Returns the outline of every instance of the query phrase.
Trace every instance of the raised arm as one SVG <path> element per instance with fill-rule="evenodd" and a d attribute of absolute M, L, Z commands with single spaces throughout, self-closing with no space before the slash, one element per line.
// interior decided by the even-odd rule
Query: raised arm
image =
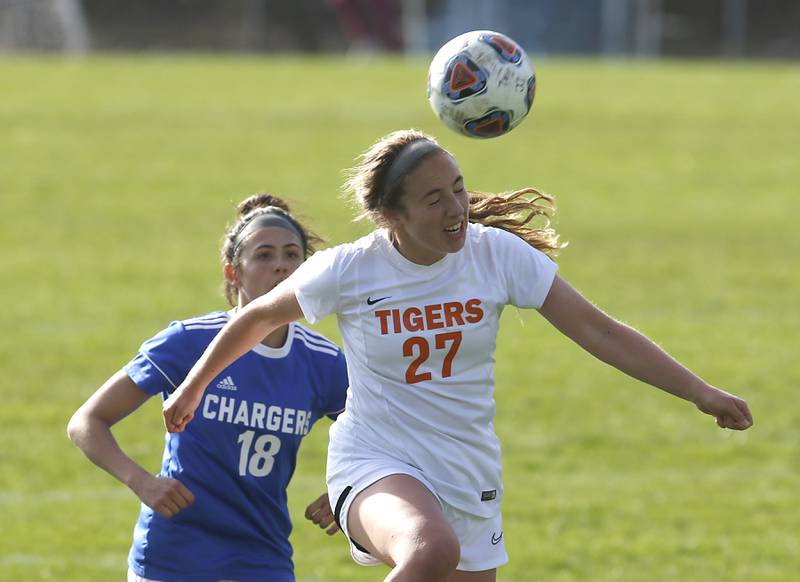
<path fill-rule="evenodd" d="M 183 382 L 163 404 L 163 414 L 166 427 L 169 432 L 181 432 L 192 418 L 206 388 L 213 378 L 219 374 L 236 360 L 259 343 L 270 333 L 279 327 L 301 318 L 303 314 L 295 296 L 293 287 L 286 280 L 270 292 L 255 299 L 239 311 L 218 334 L 195 364 Z"/>
<path fill-rule="evenodd" d="M 556 277 L 547 297 L 539 312 L 556 328 L 588 352 L 632 377 L 694 403 L 702 412 L 714 416 L 719 427 L 741 430 L 749 428 L 753 421 L 747 403 L 740 398 L 711 386 L 673 358 L 653 342 L 636 330 L 612 318 L 593 305 L 560 277 Z"/>

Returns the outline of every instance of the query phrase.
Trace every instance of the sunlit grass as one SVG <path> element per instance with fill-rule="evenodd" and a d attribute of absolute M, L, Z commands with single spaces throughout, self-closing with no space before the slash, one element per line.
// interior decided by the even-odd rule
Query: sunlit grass
<path fill-rule="evenodd" d="M 604 309 L 639 328 L 711 382 L 749 399 L 758 424 L 745 434 L 723 433 L 691 406 L 628 379 L 593 360 L 547 326 L 535 313 L 507 312 L 499 341 L 497 373 L 498 431 L 504 444 L 505 538 L 512 562 L 499 572 L 499 581 L 791 580 L 800 568 L 800 476 L 797 444 L 800 325 L 800 236 L 795 225 L 800 143 L 800 69 L 791 65 L 540 60 L 538 96 L 530 119 L 508 136 L 494 141 L 471 141 L 446 131 L 427 108 L 424 61 L 108 57 L 79 61 L 25 59 L 0 61 L 0 242 L 3 246 L 3 331 L 0 358 L 3 373 L 0 463 L 0 579 L 121 580 L 139 502 L 127 489 L 86 462 L 64 436 L 67 418 L 87 396 L 135 353 L 139 343 L 171 321 L 223 306 L 217 248 L 236 201 L 263 189 L 285 196 L 332 245 L 368 232 L 339 194 L 343 171 L 374 140 L 391 130 L 413 126 L 432 133 L 456 155 L 471 189 L 499 191 L 534 185 L 558 196 L 557 226 L 570 245 L 561 255 L 561 274 Z M 290 492 L 299 581 L 376 580 L 383 571 L 352 565 L 342 536 L 330 540 L 301 519 L 302 508 L 324 489 L 325 422 L 306 441 Z M 163 444 L 158 402 L 150 402 L 116 431 L 126 450 L 155 471 Z M 332 318 L 319 329 L 338 339 Z"/>

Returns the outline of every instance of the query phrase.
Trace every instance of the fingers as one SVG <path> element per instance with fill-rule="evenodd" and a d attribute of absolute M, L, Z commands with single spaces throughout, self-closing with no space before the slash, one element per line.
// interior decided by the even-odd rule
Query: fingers
<path fill-rule="evenodd" d="M 181 432 L 176 424 L 172 421 L 171 417 L 168 417 L 166 412 L 164 415 L 164 421 L 166 430 L 171 433 L 176 432 Z"/>
<path fill-rule="evenodd" d="M 194 417 L 194 412 L 183 413 L 178 408 L 177 404 L 173 403 L 172 405 L 164 408 L 163 415 L 166 428 L 168 432 L 182 432 L 185 430 L 186 426 Z"/>
<path fill-rule="evenodd" d="M 329 507 L 321 508 L 306 516 L 306 518 L 313 522 L 321 528 L 325 528 L 334 522 L 334 517 Z"/>
<path fill-rule="evenodd" d="M 716 422 L 719 427 L 724 429 L 745 430 L 752 426 L 752 421 L 743 415 L 742 415 L 737 418 L 727 415 L 724 415 L 716 417 Z"/>
<path fill-rule="evenodd" d="M 165 426 L 168 432 L 173 433 L 181 432 L 185 429 L 186 423 L 184 420 L 174 420 L 179 417 L 170 415 L 169 417 L 165 414 Z"/>
<path fill-rule="evenodd" d="M 327 498 L 327 494 L 322 494 L 315 500 L 310 504 L 307 507 L 304 514 L 305 518 L 311 520 L 313 515 L 317 513 L 324 505 L 328 504 Z"/>
<path fill-rule="evenodd" d="M 177 480 L 175 480 L 176 484 L 174 491 L 177 497 L 183 502 L 180 508 L 184 508 L 194 503 L 195 497 L 193 494 L 184 484 Z"/>
<path fill-rule="evenodd" d="M 174 430 L 171 432 L 183 432 L 188 424 L 194 417 L 194 412 L 187 414 L 181 418 L 176 416 L 181 420 L 175 421 L 174 426 Z"/>
<path fill-rule="evenodd" d="M 748 424 L 748 426 L 752 426 L 753 422 L 753 418 L 751 412 L 747 403 L 743 400 L 737 398 L 734 402 L 736 406 L 740 411 L 743 415 Z"/>
<path fill-rule="evenodd" d="M 195 498 L 192 492 L 182 483 L 176 479 L 164 477 L 156 477 L 151 488 L 149 493 L 142 500 L 150 507 L 161 515 L 169 519 L 193 503 Z"/>
<path fill-rule="evenodd" d="M 752 416 L 747 403 L 743 400 L 732 395 L 726 405 L 727 409 L 724 414 L 719 417 L 717 424 L 723 428 L 727 428 L 735 430 L 745 430 L 753 424 Z"/>
<path fill-rule="evenodd" d="M 195 390 L 185 386 L 181 385 L 164 401 L 162 410 L 165 426 L 168 432 L 181 432 L 185 430 L 186 426 L 194 417 L 195 411 L 202 397 L 202 392 L 197 395 Z"/>
<path fill-rule="evenodd" d="M 175 421 L 178 417 L 176 409 L 175 395 L 174 394 L 164 401 L 162 412 L 166 429 L 169 432 L 180 432 L 177 427 L 181 424 Z"/>
<path fill-rule="evenodd" d="M 177 514 L 182 509 L 180 505 L 173 500 L 169 498 L 164 498 L 154 505 L 153 509 L 166 518 L 170 518 Z"/>
<path fill-rule="evenodd" d="M 339 531 L 338 525 L 336 525 L 333 513 L 331 509 L 327 494 L 324 494 L 319 497 L 306 508 L 305 517 L 317 525 L 322 529 L 329 528 L 325 531 L 328 535 L 332 535 Z"/>
<path fill-rule="evenodd" d="M 714 388 L 711 389 L 710 396 L 697 405 L 701 411 L 714 417 L 718 426 L 722 428 L 737 430 L 745 430 L 749 428 L 753 425 L 753 420 L 752 415 L 747 404 L 744 400 L 724 391 Z"/>

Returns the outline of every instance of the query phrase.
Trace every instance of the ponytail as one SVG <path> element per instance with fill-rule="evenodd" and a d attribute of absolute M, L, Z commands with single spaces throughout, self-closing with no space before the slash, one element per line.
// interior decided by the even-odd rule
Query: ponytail
<path fill-rule="evenodd" d="M 550 225 L 555 209 L 553 197 L 533 188 L 527 188 L 499 195 L 476 192 L 469 192 L 469 218 L 471 222 L 502 229 L 515 235 L 524 240 L 533 247 L 553 258 L 567 244 L 559 242 L 559 235 Z M 530 226 L 531 221 L 540 217 L 544 223 L 538 227 Z"/>

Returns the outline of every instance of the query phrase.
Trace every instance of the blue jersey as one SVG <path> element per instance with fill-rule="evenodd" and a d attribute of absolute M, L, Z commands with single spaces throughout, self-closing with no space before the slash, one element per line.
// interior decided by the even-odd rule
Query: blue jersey
<path fill-rule="evenodd" d="M 294 581 L 292 553 L 289 537 L 292 526 L 288 511 L 286 489 L 295 467 L 300 442 L 322 415 L 334 417 L 344 408 L 348 383 L 344 356 L 337 346 L 319 334 L 295 323 L 289 325 L 288 337 L 282 349 L 259 345 L 235 362 L 210 383 L 192 421 L 182 433 L 168 433 L 160 475 L 179 479 L 195 496 L 195 502 L 169 520 L 142 504 L 129 557 L 129 565 L 136 574 L 149 579 L 170 581 L 267 580 L 274 582 Z M 178 386 L 230 316 L 227 312 L 213 312 L 197 318 L 174 323 L 141 346 L 138 355 L 124 367 L 127 374 L 145 392 L 165 398 Z"/>

